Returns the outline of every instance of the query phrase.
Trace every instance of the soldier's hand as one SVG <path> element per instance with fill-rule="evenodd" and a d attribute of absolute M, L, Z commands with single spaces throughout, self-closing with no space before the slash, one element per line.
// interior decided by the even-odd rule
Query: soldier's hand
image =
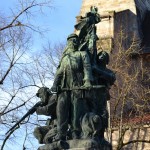
<path fill-rule="evenodd" d="M 42 107 L 40 106 L 36 108 L 36 113 L 39 114 L 43 114 L 43 111 L 44 113 L 46 109 L 44 108 L 46 107 Z"/>
<path fill-rule="evenodd" d="M 51 87 L 51 92 L 53 93 L 57 93 L 58 91 L 58 90 L 57 86 L 52 85 L 54 86 Z"/>
<path fill-rule="evenodd" d="M 91 88 L 92 86 L 90 82 L 90 81 L 86 80 L 88 81 L 85 81 L 84 85 L 82 86 L 86 88 Z"/>

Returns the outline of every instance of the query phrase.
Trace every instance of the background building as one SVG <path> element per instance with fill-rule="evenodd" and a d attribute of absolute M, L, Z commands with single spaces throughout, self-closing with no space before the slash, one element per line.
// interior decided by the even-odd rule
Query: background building
<path fill-rule="evenodd" d="M 104 50 L 110 53 L 111 60 L 109 67 L 115 71 L 116 71 L 117 79 L 116 85 L 112 89 L 111 94 L 113 95 L 112 97 L 117 97 L 115 100 L 112 98 L 111 103 L 111 113 L 112 115 L 115 109 L 116 114 L 111 116 L 111 130 L 109 135 L 109 139 L 111 139 L 115 149 L 118 148 L 121 148 L 125 143 L 128 144 L 121 149 L 136 149 L 149 150 L 150 138 L 150 80 L 150 26 L 149 28 L 150 21 L 150 0 L 107 0 L 109 1 L 101 0 L 83 0 L 82 3 L 80 12 L 77 17 L 77 21 L 79 16 L 85 16 L 85 13 L 90 11 L 90 7 L 94 6 L 98 7 L 98 11 L 101 17 L 101 22 L 97 24 L 97 34 L 99 38 L 99 41 L 97 41 L 97 46 L 98 50 Z M 136 140 L 140 142 L 134 141 Z"/>

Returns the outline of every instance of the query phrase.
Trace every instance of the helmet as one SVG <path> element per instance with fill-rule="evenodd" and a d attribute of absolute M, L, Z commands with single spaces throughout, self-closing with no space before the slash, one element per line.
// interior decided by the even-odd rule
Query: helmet
<path fill-rule="evenodd" d="M 78 38 L 78 36 L 74 33 L 70 34 L 67 38 L 68 41 L 70 38 Z"/>
<path fill-rule="evenodd" d="M 100 51 L 97 55 L 98 60 L 99 58 L 100 57 L 98 56 L 103 55 L 107 65 L 109 62 L 109 54 L 105 51 Z"/>
<path fill-rule="evenodd" d="M 41 87 L 36 94 L 37 97 L 39 97 L 40 92 L 42 94 L 46 94 L 46 93 L 50 95 L 52 95 L 51 90 L 50 92 L 49 88 L 45 87 Z"/>

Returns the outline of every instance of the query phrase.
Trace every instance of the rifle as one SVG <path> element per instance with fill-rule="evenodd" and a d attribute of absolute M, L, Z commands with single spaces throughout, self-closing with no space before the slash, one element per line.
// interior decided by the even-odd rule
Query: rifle
<path fill-rule="evenodd" d="M 106 87 L 105 85 L 92 85 L 89 87 L 83 87 L 85 86 L 77 87 L 69 88 L 65 88 L 59 89 L 62 91 L 66 91 L 79 90 L 87 90 L 94 89 L 98 89 Z"/>
<path fill-rule="evenodd" d="M 13 126 L 6 132 L 6 135 L 8 135 L 8 133 L 13 133 L 15 131 L 16 127 L 19 127 L 19 124 L 27 117 L 35 112 L 37 107 L 42 106 L 40 107 L 47 105 L 45 103 L 41 102 L 37 102 L 24 116 Z"/>
<path fill-rule="evenodd" d="M 102 76 L 105 80 L 106 80 L 111 84 L 113 84 L 115 81 L 116 80 L 115 73 L 107 71 L 108 70 L 104 70 L 100 68 L 95 65 L 94 66 L 93 64 L 92 69 Z"/>
<path fill-rule="evenodd" d="M 89 87 L 82 86 L 80 87 L 76 86 L 71 88 L 62 88 L 59 86 L 58 86 L 56 91 L 50 91 L 54 94 L 58 94 L 59 92 L 66 91 L 80 90 L 86 90 L 97 89 L 104 88 L 107 86 L 103 85 L 92 85 Z"/>

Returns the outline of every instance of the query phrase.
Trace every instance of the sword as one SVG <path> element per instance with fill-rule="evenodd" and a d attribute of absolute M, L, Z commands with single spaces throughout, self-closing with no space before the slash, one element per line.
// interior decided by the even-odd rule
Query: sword
<path fill-rule="evenodd" d="M 106 87 L 105 85 L 94 85 L 87 87 L 84 86 L 78 87 L 79 86 L 75 87 L 77 86 L 70 88 L 62 88 L 61 91 L 67 91 L 80 90 L 85 90 L 98 89 Z"/>
<path fill-rule="evenodd" d="M 79 87 L 77 86 L 70 88 L 62 88 L 58 87 L 57 92 L 50 91 L 54 94 L 56 94 L 62 91 L 67 91 L 80 90 L 86 90 L 97 89 L 104 88 L 107 86 L 103 85 L 92 85 L 88 87 L 83 86 Z"/>
<path fill-rule="evenodd" d="M 87 90 L 94 89 L 98 89 L 106 87 L 105 85 L 92 85 L 88 87 L 83 86 L 79 87 L 76 86 L 71 88 L 62 88 L 61 91 L 66 91 L 79 90 Z"/>

